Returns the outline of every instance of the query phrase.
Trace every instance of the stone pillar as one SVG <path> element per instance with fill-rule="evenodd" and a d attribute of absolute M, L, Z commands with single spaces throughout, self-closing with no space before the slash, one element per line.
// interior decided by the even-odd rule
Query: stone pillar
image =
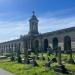
<path fill-rule="evenodd" d="M 33 40 L 32 42 L 33 38 L 34 37 L 29 37 L 28 41 L 26 41 L 30 44 L 29 45 L 28 49 L 31 51 L 33 50 Z"/>
<path fill-rule="evenodd" d="M 31 46 L 31 41 L 32 43 L 31 38 L 29 44 L 29 49 L 33 48 Z"/>
<path fill-rule="evenodd" d="M 58 50 L 58 54 L 57 58 L 59 59 L 57 59 L 58 65 L 62 65 L 61 58 L 61 47 L 59 47 Z"/>
<path fill-rule="evenodd" d="M 19 52 L 21 50 L 20 47 L 20 42 L 18 45 Z"/>
<path fill-rule="evenodd" d="M 40 45 L 39 44 L 41 52 L 43 52 L 43 42 L 42 35 L 40 35 L 40 36 L 39 40 L 40 39 L 39 43 Z"/>
<path fill-rule="evenodd" d="M 13 53 L 13 44 L 11 44 L 11 49 Z"/>
<path fill-rule="evenodd" d="M 15 44 L 13 44 L 13 50 L 15 53 Z"/>
<path fill-rule="evenodd" d="M 7 46 L 8 53 L 11 53 L 11 45 L 9 43 Z"/>
<path fill-rule="evenodd" d="M 5 54 L 6 52 L 6 44 L 5 46 Z"/>
<path fill-rule="evenodd" d="M 12 56 L 14 52 L 13 49 L 13 44 L 11 44 L 11 50 Z"/>
<path fill-rule="evenodd" d="M 17 44 L 16 47 L 16 56 L 19 57 L 20 55 L 20 51 L 19 44 Z"/>
<path fill-rule="evenodd" d="M 5 44 L 4 47 L 4 51 L 6 54 L 5 49 Z"/>
<path fill-rule="evenodd" d="M 25 58 L 24 56 L 24 61 L 26 64 L 28 60 L 28 56 L 27 45 L 27 41 L 24 41 L 24 54 Z"/>

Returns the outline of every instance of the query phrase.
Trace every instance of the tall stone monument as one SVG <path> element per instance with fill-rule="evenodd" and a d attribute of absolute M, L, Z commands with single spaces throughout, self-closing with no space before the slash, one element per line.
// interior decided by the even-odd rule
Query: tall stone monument
<path fill-rule="evenodd" d="M 57 72 L 66 73 L 67 75 L 68 72 L 64 65 L 62 64 L 61 57 L 61 47 L 58 48 L 57 59 L 58 65 L 55 66 L 54 70 Z"/>
<path fill-rule="evenodd" d="M 20 38 L 22 39 L 24 50 L 24 63 L 29 64 L 30 63 L 28 57 L 28 49 L 27 38 L 25 37 Z"/>

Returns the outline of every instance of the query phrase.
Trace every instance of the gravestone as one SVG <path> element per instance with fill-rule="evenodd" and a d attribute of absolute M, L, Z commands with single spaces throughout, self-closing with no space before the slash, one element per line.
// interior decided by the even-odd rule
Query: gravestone
<path fill-rule="evenodd" d="M 23 63 L 28 64 L 30 63 L 30 61 L 28 57 L 29 53 L 28 55 L 28 37 L 22 36 L 20 37 L 22 38 L 20 38 L 23 44 L 24 54 L 24 59 Z"/>
<path fill-rule="evenodd" d="M 45 71 L 48 71 L 50 68 L 51 61 L 49 57 L 48 58 L 48 62 L 45 63 Z"/>
<path fill-rule="evenodd" d="M 39 50 L 37 49 L 36 48 L 35 52 L 34 52 L 36 56 L 35 57 L 38 61 L 39 57 Z"/>
<path fill-rule="evenodd" d="M 43 56 L 43 52 L 41 55 L 41 59 L 44 60 L 45 60 L 45 57 Z"/>
<path fill-rule="evenodd" d="M 49 57 L 51 53 L 52 55 L 52 48 L 50 46 L 48 49 L 47 47 L 47 53 Z"/>
<path fill-rule="evenodd" d="M 25 64 L 29 64 L 30 62 L 29 58 L 28 57 L 28 51 L 25 47 L 24 50 L 24 62 Z"/>
<path fill-rule="evenodd" d="M 64 65 L 62 64 L 61 57 L 61 47 L 59 47 L 58 49 L 57 58 L 57 62 L 59 64 L 55 66 L 54 71 L 59 72 L 66 74 L 68 74 L 68 72 Z"/>
<path fill-rule="evenodd" d="M 35 57 L 33 57 L 31 63 L 33 67 L 39 66 L 38 65 L 36 61 L 35 62 Z"/>
<path fill-rule="evenodd" d="M 58 50 L 54 50 L 55 56 L 56 58 L 58 54 Z"/>
<path fill-rule="evenodd" d="M 22 60 L 20 54 L 20 47 L 19 49 L 17 45 L 16 52 L 16 59 L 17 63 L 22 63 Z"/>
<path fill-rule="evenodd" d="M 67 60 L 67 63 L 71 64 L 75 64 L 75 63 L 72 57 L 72 50 L 68 50 L 67 53 L 69 56 Z"/>

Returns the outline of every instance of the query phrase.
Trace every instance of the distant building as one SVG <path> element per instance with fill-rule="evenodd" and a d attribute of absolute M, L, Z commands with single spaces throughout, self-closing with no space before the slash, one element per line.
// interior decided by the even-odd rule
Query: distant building
<path fill-rule="evenodd" d="M 55 31 L 51 32 L 49 32 L 41 34 L 38 32 L 38 23 L 39 21 L 35 15 L 34 11 L 33 14 L 30 19 L 29 22 L 29 31 L 27 35 L 22 36 L 18 39 L 5 42 L 1 43 L 0 44 L 0 52 L 7 52 L 16 51 L 17 47 L 18 48 L 23 51 L 25 48 L 26 50 L 31 49 L 33 51 L 39 50 L 40 51 L 47 51 L 47 48 L 50 47 L 54 50 L 56 50 L 58 47 L 59 45 L 61 48 L 61 49 L 66 51 L 67 50 L 73 49 L 74 51 L 75 47 L 75 27 L 73 27 L 65 29 Z"/>

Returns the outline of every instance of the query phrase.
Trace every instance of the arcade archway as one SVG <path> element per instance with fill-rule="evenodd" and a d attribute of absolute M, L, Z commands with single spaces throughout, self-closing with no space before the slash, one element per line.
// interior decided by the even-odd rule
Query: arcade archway
<path fill-rule="evenodd" d="M 58 48 L 58 39 L 57 38 L 53 38 L 53 50 L 57 50 Z"/>
<path fill-rule="evenodd" d="M 71 38 L 69 36 L 65 36 L 64 39 L 64 50 L 71 50 Z"/>
<path fill-rule="evenodd" d="M 46 38 L 44 41 L 44 51 L 47 51 L 48 45 L 48 40 Z"/>
<path fill-rule="evenodd" d="M 35 50 L 38 50 L 39 48 L 39 41 L 37 39 L 35 42 Z"/>

